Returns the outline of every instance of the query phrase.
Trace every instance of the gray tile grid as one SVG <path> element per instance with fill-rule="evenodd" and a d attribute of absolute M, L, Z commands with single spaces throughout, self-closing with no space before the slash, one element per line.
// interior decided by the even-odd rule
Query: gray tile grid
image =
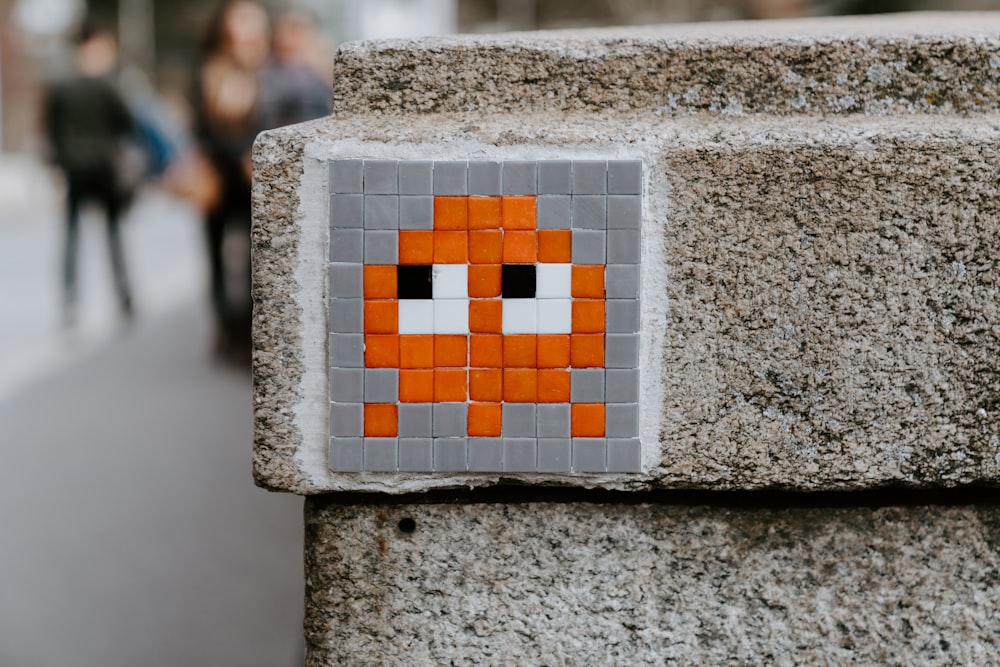
<path fill-rule="evenodd" d="M 465 437 L 447 437 L 443 438 L 435 438 L 433 444 L 433 470 L 438 471 L 464 471 L 467 469 L 466 452 L 467 446 Z"/>
<path fill-rule="evenodd" d="M 424 472 L 433 470 L 433 440 L 429 437 L 413 438 L 399 437 L 398 442 L 398 471 Z"/>
<path fill-rule="evenodd" d="M 606 472 L 606 438 L 572 438 L 572 464 L 573 472 L 584 473 Z"/>
<path fill-rule="evenodd" d="M 604 230 L 574 229 L 572 236 L 572 262 L 576 264 L 605 264 L 606 233 Z"/>
<path fill-rule="evenodd" d="M 398 165 L 398 182 L 400 195 L 433 195 L 433 161 L 401 161 Z"/>
<path fill-rule="evenodd" d="M 573 195 L 572 200 L 572 228 L 577 229 L 605 229 L 607 225 L 606 197 L 602 195 Z"/>
<path fill-rule="evenodd" d="M 642 163 L 638 160 L 610 160 L 607 167 L 607 177 L 608 193 L 614 195 L 641 195 L 642 189 Z"/>
<path fill-rule="evenodd" d="M 570 404 L 566 403 L 556 404 L 539 404 L 537 408 L 537 434 L 539 438 L 568 438 L 571 434 L 571 423 Z"/>
<path fill-rule="evenodd" d="M 366 230 L 364 244 L 365 264 L 374 264 L 392 265 L 398 263 L 398 232 L 387 230 Z"/>
<path fill-rule="evenodd" d="M 606 409 L 606 436 L 619 438 L 639 437 L 639 404 L 632 403 L 630 404 L 607 404 Z"/>
<path fill-rule="evenodd" d="M 434 437 L 464 437 L 467 432 L 467 403 L 434 403 L 432 416 Z"/>
<path fill-rule="evenodd" d="M 571 451 L 571 438 L 539 438 L 537 442 L 537 472 L 570 472 L 572 468 Z"/>
<path fill-rule="evenodd" d="M 433 170 L 433 194 L 441 196 L 463 196 L 468 194 L 467 169 L 467 162 L 457 162 L 439 161 L 434 163 Z"/>
<path fill-rule="evenodd" d="M 571 197 L 567 195 L 547 195 L 536 198 L 536 224 L 538 229 L 571 229 L 572 213 Z"/>
<path fill-rule="evenodd" d="M 605 338 L 605 361 L 607 369 L 632 369 L 638 367 L 639 359 L 639 334 L 607 334 Z"/>
<path fill-rule="evenodd" d="M 632 472 L 641 472 L 641 444 L 638 438 L 621 439 L 609 438 L 607 442 L 607 471 L 627 473 Z"/>
<path fill-rule="evenodd" d="M 393 472 L 397 470 L 397 448 L 398 444 L 396 438 L 370 438 L 364 438 L 364 466 L 366 471 L 385 472 Z"/>
<path fill-rule="evenodd" d="M 341 229 L 337 228 L 330 231 L 329 254 L 329 261 L 337 263 L 361 263 L 363 259 L 363 252 L 364 230 L 360 229 Z"/>
<path fill-rule="evenodd" d="M 468 190 L 470 196 L 498 196 L 502 194 L 502 165 L 498 162 L 470 162 L 468 170 Z"/>
<path fill-rule="evenodd" d="M 330 400 L 335 403 L 364 403 L 364 370 L 360 368 L 331 368 L 330 373 Z"/>
<path fill-rule="evenodd" d="M 330 363 L 330 368 L 362 368 L 364 364 L 364 334 L 331 334 L 329 343 Z"/>
<path fill-rule="evenodd" d="M 350 299 L 329 299 L 329 312 L 330 330 L 339 333 L 363 333 L 363 300 L 358 298 Z"/>
<path fill-rule="evenodd" d="M 502 441 L 503 445 L 503 471 L 508 472 L 536 472 L 536 454 L 537 442 L 535 438 L 515 438 L 503 437 Z"/>
<path fill-rule="evenodd" d="M 333 471 L 538 472 L 561 473 L 640 472 L 641 446 L 639 439 L 639 334 L 640 241 L 642 169 L 638 160 L 600 161 L 526 161 L 488 162 L 337 160 L 330 162 L 331 221 L 329 278 L 330 358 L 330 466 Z M 606 438 L 571 438 L 570 404 L 504 403 L 502 438 L 467 438 L 467 403 L 399 404 L 399 438 L 363 438 L 363 403 L 398 403 L 398 369 L 364 369 L 363 304 L 363 270 L 360 264 L 398 264 L 398 229 L 433 229 L 433 195 L 462 196 L 537 195 L 538 229 L 573 229 L 573 263 L 606 265 L 607 314 L 606 369 L 571 369 L 571 402 L 606 403 Z"/>
<path fill-rule="evenodd" d="M 639 229 L 641 225 L 641 197 L 637 195 L 614 195 L 607 197 L 607 227 L 614 229 Z"/>
<path fill-rule="evenodd" d="M 392 368 L 364 369 L 364 402 L 369 403 L 396 403 L 398 399 L 399 370 Z"/>
<path fill-rule="evenodd" d="M 366 230 L 380 229 L 387 230 L 394 230 L 399 228 L 399 197 L 395 195 L 373 195 L 365 194 L 364 225 Z"/>
<path fill-rule="evenodd" d="M 605 276 L 606 288 L 606 295 L 608 299 L 638 299 L 640 279 L 640 267 L 636 265 L 609 264 L 606 268 Z"/>
<path fill-rule="evenodd" d="M 553 160 L 551 161 L 538 161 L 537 166 L 537 176 L 538 184 L 537 191 L 539 195 L 552 194 L 562 194 L 567 195 L 572 193 L 572 162 L 567 160 Z"/>
<path fill-rule="evenodd" d="M 433 230 L 433 196 L 400 196 L 399 201 L 399 230 Z"/>
<path fill-rule="evenodd" d="M 606 304 L 606 333 L 631 333 L 640 331 L 640 314 L 639 303 L 637 299 L 607 299 Z"/>
<path fill-rule="evenodd" d="M 330 210 L 330 228 L 362 228 L 364 223 L 364 196 L 360 194 L 335 194 L 331 197 Z"/>
<path fill-rule="evenodd" d="M 363 445 L 363 439 L 359 437 L 355 438 L 338 438 L 330 438 L 329 457 L 329 465 L 332 470 L 340 472 L 359 472 L 364 470 Z"/>
<path fill-rule="evenodd" d="M 573 162 L 573 173 L 572 177 L 573 194 L 592 195 L 602 195 L 607 193 L 607 163 L 602 161 L 578 160 Z"/>
<path fill-rule="evenodd" d="M 607 231 L 607 262 L 615 264 L 639 264 L 641 256 L 640 229 L 612 229 Z"/>
<path fill-rule="evenodd" d="M 359 437 L 363 436 L 363 404 L 357 403 L 332 403 L 330 410 L 330 436 Z"/>
<path fill-rule="evenodd" d="M 504 195 L 533 195 L 537 192 L 536 161 L 506 161 L 503 163 L 502 186 Z"/>
<path fill-rule="evenodd" d="M 364 191 L 366 195 L 388 194 L 393 195 L 398 193 L 397 160 L 364 160 Z"/>
<path fill-rule="evenodd" d="M 400 403 L 398 410 L 398 434 L 400 438 L 421 437 L 430 437 L 432 433 L 432 403 Z"/>
<path fill-rule="evenodd" d="M 502 407 L 502 434 L 506 437 L 535 437 L 537 425 L 536 418 L 536 405 L 532 403 L 504 403 Z"/>
<path fill-rule="evenodd" d="M 363 268 L 360 264 L 348 263 L 334 263 L 329 265 L 329 297 L 334 298 L 363 298 Z"/>
<path fill-rule="evenodd" d="M 363 160 L 331 160 L 329 164 L 329 193 L 363 193 Z"/>
<path fill-rule="evenodd" d="M 503 468 L 503 446 L 500 438 L 468 438 L 468 470 L 474 472 L 501 472 Z"/>
<path fill-rule="evenodd" d="M 639 389 L 639 369 L 635 368 L 628 369 L 608 369 L 605 374 L 606 390 L 605 402 L 609 404 L 614 403 L 638 403 Z"/>
<path fill-rule="evenodd" d="M 605 399 L 605 368 L 593 368 L 579 369 L 573 368 L 571 372 L 571 403 L 603 403 Z"/>

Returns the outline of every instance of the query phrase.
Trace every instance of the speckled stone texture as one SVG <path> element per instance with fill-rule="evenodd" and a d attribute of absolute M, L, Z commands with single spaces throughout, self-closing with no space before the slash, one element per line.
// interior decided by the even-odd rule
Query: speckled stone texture
<path fill-rule="evenodd" d="M 997 664 L 1000 648 L 1000 515 L 996 506 L 870 508 L 752 509 L 644 504 L 510 504 L 359 506 L 314 497 L 306 503 L 307 666 L 346 665 L 750 665 L 851 664 L 914 665 Z M 409 534 L 399 531 L 399 521 L 412 518 L 417 529 Z"/>

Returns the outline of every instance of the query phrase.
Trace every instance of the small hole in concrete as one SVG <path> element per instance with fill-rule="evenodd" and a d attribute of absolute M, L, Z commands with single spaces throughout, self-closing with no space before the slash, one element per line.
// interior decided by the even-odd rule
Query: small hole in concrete
<path fill-rule="evenodd" d="M 412 534 L 416 529 L 416 523 L 414 519 L 407 517 L 402 519 L 398 523 L 398 527 L 400 531 L 406 534 Z"/>

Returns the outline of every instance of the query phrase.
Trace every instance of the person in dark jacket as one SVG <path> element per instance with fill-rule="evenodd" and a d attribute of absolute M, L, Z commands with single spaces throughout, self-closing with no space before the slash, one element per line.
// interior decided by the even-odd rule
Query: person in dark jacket
<path fill-rule="evenodd" d="M 115 40 L 109 33 L 86 23 L 78 34 L 75 53 L 76 72 L 72 76 L 51 85 L 46 92 L 43 113 L 44 128 L 53 159 L 64 174 L 67 188 L 66 233 L 63 266 L 64 305 L 67 324 L 73 324 L 77 298 L 77 263 L 80 208 L 86 201 L 94 202 L 105 211 L 112 269 L 119 302 L 123 314 L 131 319 L 133 306 L 119 230 L 121 216 L 131 194 L 124 185 L 122 150 L 125 142 L 133 134 L 133 121 L 127 106 L 109 78 L 118 60 Z"/>

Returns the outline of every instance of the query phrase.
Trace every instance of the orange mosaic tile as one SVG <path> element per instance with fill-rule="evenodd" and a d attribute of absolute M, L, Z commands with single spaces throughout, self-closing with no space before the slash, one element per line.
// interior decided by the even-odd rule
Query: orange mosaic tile
<path fill-rule="evenodd" d="M 475 298 L 492 298 L 501 296 L 501 283 L 502 269 L 498 263 L 497 265 L 473 265 L 468 267 L 468 278 L 469 282 L 468 289 L 469 296 Z"/>
<path fill-rule="evenodd" d="M 533 231 L 505 231 L 503 235 L 503 251 L 502 255 L 504 264 L 529 264 L 537 262 L 537 233 Z"/>
<path fill-rule="evenodd" d="M 399 341 L 400 337 L 396 335 L 366 334 L 364 355 L 366 368 L 399 368 Z"/>
<path fill-rule="evenodd" d="M 471 403 L 468 407 L 468 436 L 496 437 L 501 435 L 502 415 L 502 406 L 498 403 Z"/>
<path fill-rule="evenodd" d="M 434 402 L 464 402 L 468 400 L 467 376 L 468 372 L 464 369 L 434 369 Z"/>
<path fill-rule="evenodd" d="M 498 264 L 502 261 L 503 247 L 503 233 L 499 230 L 479 230 L 469 232 L 469 263 L 474 264 Z"/>
<path fill-rule="evenodd" d="M 604 403 L 598 404 L 576 403 L 571 406 L 571 436 L 576 437 L 604 437 L 606 429 L 605 412 L 605 407 Z"/>
<path fill-rule="evenodd" d="M 469 219 L 468 226 L 470 230 L 489 229 L 501 229 L 501 199 L 498 197 L 470 197 L 468 200 L 468 211 Z"/>
<path fill-rule="evenodd" d="M 537 401 L 537 369 L 517 368 L 505 368 L 503 372 L 503 401 L 508 402 L 533 403 Z"/>
<path fill-rule="evenodd" d="M 571 293 L 574 298 L 601 299 L 605 298 L 605 265 L 572 265 L 572 276 Z"/>
<path fill-rule="evenodd" d="M 462 231 L 435 231 L 433 251 L 434 263 L 439 264 L 466 264 L 468 260 L 468 232 Z"/>
<path fill-rule="evenodd" d="M 605 301 L 601 299 L 577 299 L 572 301 L 572 332 L 577 333 L 603 333 L 605 328 Z"/>
<path fill-rule="evenodd" d="M 433 242 L 434 238 L 434 232 L 428 230 L 424 231 L 400 230 L 399 235 L 399 264 L 432 264 L 434 260 Z"/>
<path fill-rule="evenodd" d="M 538 230 L 537 253 L 538 261 L 549 263 L 570 263 L 572 255 L 572 232 L 568 230 Z"/>
<path fill-rule="evenodd" d="M 399 401 L 404 402 L 411 402 L 428 403 L 434 401 L 434 369 L 401 369 L 399 376 Z"/>
<path fill-rule="evenodd" d="M 575 368 L 598 367 L 604 367 L 604 334 L 571 334 L 571 366 Z"/>
<path fill-rule="evenodd" d="M 363 271 L 364 286 L 363 291 L 364 299 L 395 299 L 397 295 L 397 276 L 396 265 L 365 265 Z"/>
<path fill-rule="evenodd" d="M 503 364 L 502 344 L 503 338 L 501 335 L 472 335 L 470 338 L 470 366 L 476 368 L 501 368 Z"/>
<path fill-rule="evenodd" d="M 485 402 L 498 402 L 502 400 L 503 394 L 503 382 L 502 371 L 498 369 L 474 369 L 469 370 L 469 391 L 471 400 Z"/>
<path fill-rule="evenodd" d="M 508 368 L 537 368 L 536 354 L 537 348 L 537 335 L 504 335 L 503 340 L 503 367 Z"/>
<path fill-rule="evenodd" d="M 398 330 L 398 301 L 366 300 L 364 304 L 364 328 L 366 334 L 395 334 Z"/>
<path fill-rule="evenodd" d="M 403 335 L 399 336 L 400 354 L 400 368 L 432 369 L 434 365 L 434 336 L 429 335 Z"/>
<path fill-rule="evenodd" d="M 569 403 L 571 395 L 571 381 L 570 370 L 539 369 L 537 379 L 537 402 L 542 403 Z"/>
<path fill-rule="evenodd" d="M 500 334 L 502 330 L 502 301 L 498 299 L 472 299 L 469 306 L 469 324 L 471 333 L 483 333 Z"/>
<path fill-rule="evenodd" d="M 364 404 L 364 433 L 366 437 L 396 437 L 398 432 L 398 406 L 394 404 Z"/>
<path fill-rule="evenodd" d="M 537 368 L 570 368 L 570 335 L 556 334 L 538 335 L 537 354 Z"/>
<path fill-rule="evenodd" d="M 443 335 L 439 334 L 434 336 L 434 367 L 468 367 L 468 338 L 463 335 Z"/>
<path fill-rule="evenodd" d="M 532 196 L 504 196 L 502 200 L 502 225 L 505 230 L 534 230 L 536 226 L 536 198 Z"/>
<path fill-rule="evenodd" d="M 469 226 L 468 221 L 468 197 L 451 197 L 439 196 L 434 198 L 434 230 L 467 230 Z"/>

